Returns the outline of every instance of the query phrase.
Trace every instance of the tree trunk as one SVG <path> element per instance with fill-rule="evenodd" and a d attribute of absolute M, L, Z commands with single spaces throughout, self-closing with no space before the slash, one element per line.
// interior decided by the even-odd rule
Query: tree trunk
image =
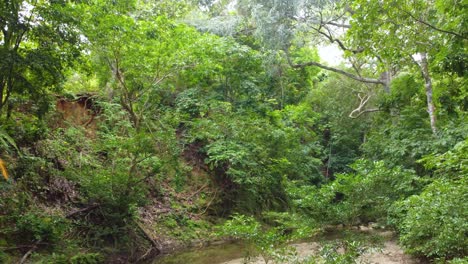
<path fill-rule="evenodd" d="M 429 72 L 428 66 L 427 53 L 421 53 L 421 70 L 425 83 L 425 87 L 427 99 L 427 110 L 429 114 L 431 127 L 433 134 L 436 134 L 437 130 L 436 123 L 436 116 L 435 107 L 433 101 L 433 92 L 432 81 Z"/>

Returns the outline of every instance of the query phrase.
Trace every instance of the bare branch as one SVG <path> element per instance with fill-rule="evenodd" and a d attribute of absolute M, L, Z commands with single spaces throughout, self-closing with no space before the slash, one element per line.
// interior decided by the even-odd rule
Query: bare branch
<path fill-rule="evenodd" d="M 360 100 L 359 106 L 355 109 L 349 114 L 349 117 L 354 119 L 359 117 L 360 116 L 365 113 L 380 111 L 381 110 L 377 108 L 367 109 L 363 109 L 371 97 L 371 95 L 367 95 L 361 96 L 361 94 L 358 94 L 358 96 Z"/>
<path fill-rule="evenodd" d="M 371 109 L 366 109 L 361 111 L 356 115 L 354 115 L 354 111 L 355 111 L 354 109 L 353 112 L 350 113 L 349 117 L 355 119 L 359 117 L 363 114 L 372 112 L 376 112 L 381 111 L 381 110 L 377 108 L 373 108 Z"/>

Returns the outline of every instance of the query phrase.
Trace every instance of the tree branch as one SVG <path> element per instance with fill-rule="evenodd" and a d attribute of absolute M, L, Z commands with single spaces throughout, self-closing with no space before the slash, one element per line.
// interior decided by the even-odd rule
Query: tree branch
<path fill-rule="evenodd" d="M 363 114 L 372 112 L 376 112 L 381 111 L 381 110 L 377 108 L 374 108 L 370 109 L 366 109 L 361 111 L 356 115 L 353 114 L 355 113 L 357 109 L 353 110 L 349 115 L 349 117 L 355 119 L 359 117 Z"/>
<path fill-rule="evenodd" d="M 349 115 L 349 117 L 354 119 L 357 118 L 363 114 L 366 113 L 379 111 L 381 110 L 377 108 L 367 109 L 362 110 L 362 109 L 367 103 L 370 100 L 371 96 L 372 95 L 366 95 L 363 97 L 362 98 L 360 94 L 358 94 L 359 100 L 360 98 L 360 103 L 358 107 L 352 111 Z M 354 114 L 357 113 L 357 115 Z"/>
<path fill-rule="evenodd" d="M 289 65 L 294 68 L 302 68 L 310 66 L 314 66 L 343 75 L 347 77 L 361 82 L 385 85 L 385 82 L 379 79 L 368 78 L 364 77 L 357 76 L 351 73 L 336 68 L 330 67 L 320 63 L 313 61 L 303 63 L 299 64 L 294 64 L 291 59 L 287 50 L 284 50 Z"/>
<path fill-rule="evenodd" d="M 405 13 L 410 16 L 410 17 L 416 21 L 433 29 L 440 32 L 456 36 L 457 37 L 464 39 L 468 39 L 468 37 L 462 35 L 456 32 L 445 30 L 437 27 L 419 18 L 418 18 L 408 11 L 399 8 L 399 10 Z"/>
<path fill-rule="evenodd" d="M 320 14 L 320 21 L 318 21 L 318 28 L 313 27 L 310 27 L 318 33 L 322 35 L 330 41 L 330 43 L 334 43 L 336 42 L 343 51 L 349 51 L 355 54 L 363 52 L 364 50 L 363 48 L 353 49 L 351 49 L 345 46 L 343 42 L 339 39 L 334 37 L 330 29 L 327 25 L 340 25 L 331 21 L 324 21 L 321 12 Z M 327 32 L 321 31 L 323 27 Z M 350 26 L 346 27 L 344 28 L 349 28 Z"/>
<path fill-rule="evenodd" d="M 329 22 L 325 22 L 325 24 L 334 26 L 342 28 L 349 28 L 347 29 L 351 28 L 351 26 L 347 24 L 343 24 L 337 23 L 330 21 Z"/>

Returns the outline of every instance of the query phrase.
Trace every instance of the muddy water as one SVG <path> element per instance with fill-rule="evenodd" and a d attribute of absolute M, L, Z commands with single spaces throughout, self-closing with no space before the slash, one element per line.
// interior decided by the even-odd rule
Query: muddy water
<path fill-rule="evenodd" d="M 304 242 L 291 244 L 296 250 L 298 256 L 302 259 L 319 254 L 322 243 L 332 242 L 337 240 L 348 239 L 351 233 L 354 238 L 366 241 L 374 245 L 375 249 L 367 252 L 359 257 L 358 263 L 393 264 L 418 264 L 423 263 L 418 260 L 404 253 L 402 249 L 399 247 L 393 234 L 387 231 L 380 231 L 368 229 L 358 230 L 349 231 L 337 230 L 325 233 L 310 240 Z M 233 243 L 196 249 L 167 256 L 154 260 L 152 264 L 184 264 L 188 263 L 193 264 L 242 264 L 245 248 L 240 244 Z M 250 262 L 256 264 L 264 264 L 263 259 L 257 258 Z"/>

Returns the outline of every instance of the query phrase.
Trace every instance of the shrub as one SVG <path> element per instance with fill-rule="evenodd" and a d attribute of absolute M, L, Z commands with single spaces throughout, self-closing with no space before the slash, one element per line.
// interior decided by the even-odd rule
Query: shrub
<path fill-rule="evenodd" d="M 290 183 L 287 188 L 288 194 L 291 197 L 293 206 L 297 207 L 299 211 L 320 224 L 337 224 L 341 222 L 341 218 L 337 216 L 339 212 L 337 206 L 333 202 L 336 197 L 331 185 L 324 185 L 321 187 L 302 185 L 296 186 L 295 183 Z"/>
<path fill-rule="evenodd" d="M 95 264 L 102 263 L 104 262 L 104 258 L 101 254 L 97 253 L 78 253 L 78 254 L 70 258 L 70 263 L 73 264 Z"/>
<path fill-rule="evenodd" d="M 413 171 L 403 169 L 399 167 L 390 168 L 386 167 L 382 161 L 374 162 L 363 160 L 359 160 L 351 166 L 355 171 L 354 173 L 338 174 L 334 181 L 319 188 L 312 186 L 293 187 L 289 189 L 289 193 L 292 198 L 295 205 L 302 211 L 322 224 L 358 224 L 376 221 L 385 222 L 387 215 L 388 208 L 396 201 L 404 199 L 418 190 L 419 180 Z"/>
<path fill-rule="evenodd" d="M 54 215 L 47 215 L 43 213 L 28 212 L 18 218 L 16 226 L 16 236 L 22 240 L 30 242 L 34 242 L 39 241 L 47 243 L 54 243 L 59 241 L 67 227 L 66 220 L 62 217 Z"/>
<path fill-rule="evenodd" d="M 468 161 L 466 158 L 466 153 L 468 153 L 468 138 L 463 141 L 458 142 L 452 149 L 442 154 L 434 154 L 428 155 L 423 158 L 419 162 L 424 164 L 427 169 L 434 170 L 434 175 L 441 178 L 458 178 L 461 176 L 468 176 Z"/>
<path fill-rule="evenodd" d="M 228 221 L 221 227 L 220 236 L 228 236 L 242 240 L 247 244 L 247 250 L 248 250 L 246 258 L 250 258 L 252 253 L 255 254 L 260 254 L 266 264 L 267 262 L 274 259 L 279 261 L 284 260 L 293 254 L 295 252 L 291 248 L 286 246 L 289 237 L 283 233 L 281 228 L 265 228 L 253 217 L 242 215 L 235 215 L 232 219 Z"/>
<path fill-rule="evenodd" d="M 396 210 L 399 210 L 400 219 L 397 219 L 399 232 L 401 233 L 400 240 L 404 247 L 406 247 L 410 253 L 432 257 L 450 258 L 455 257 L 462 257 L 468 254 L 468 215 L 468 177 L 464 177 L 459 180 L 450 181 L 446 180 L 438 180 L 429 185 L 420 195 L 413 196 L 404 201 L 397 204 Z"/>
<path fill-rule="evenodd" d="M 419 180 L 413 171 L 403 169 L 399 167 L 388 168 L 383 161 L 373 162 L 363 160 L 359 160 L 351 166 L 357 173 L 344 174 L 338 175 L 336 180 L 333 184 L 335 192 L 343 194 L 344 198 L 342 203 L 343 211 L 349 211 L 344 217 L 350 223 L 371 222 L 375 221 L 386 222 L 388 208 L 396 201 L 403 199 L 414 193 L 418 190 Z"/>
<path fill-rule="evenodd" d="M 332 243 L 325 243 L 322 247 L 320 251 L 320 257 L 328 264 L 341 264 L 356 263 L 356 259 L 365 252 L 366 248 L 362 243 L 358 241 L 348 240 L 343 240 L 345 241 L 340 241 Z M 344 249 L 344 252 L 342 253 L 339 252 L 340 249 Z"/>

